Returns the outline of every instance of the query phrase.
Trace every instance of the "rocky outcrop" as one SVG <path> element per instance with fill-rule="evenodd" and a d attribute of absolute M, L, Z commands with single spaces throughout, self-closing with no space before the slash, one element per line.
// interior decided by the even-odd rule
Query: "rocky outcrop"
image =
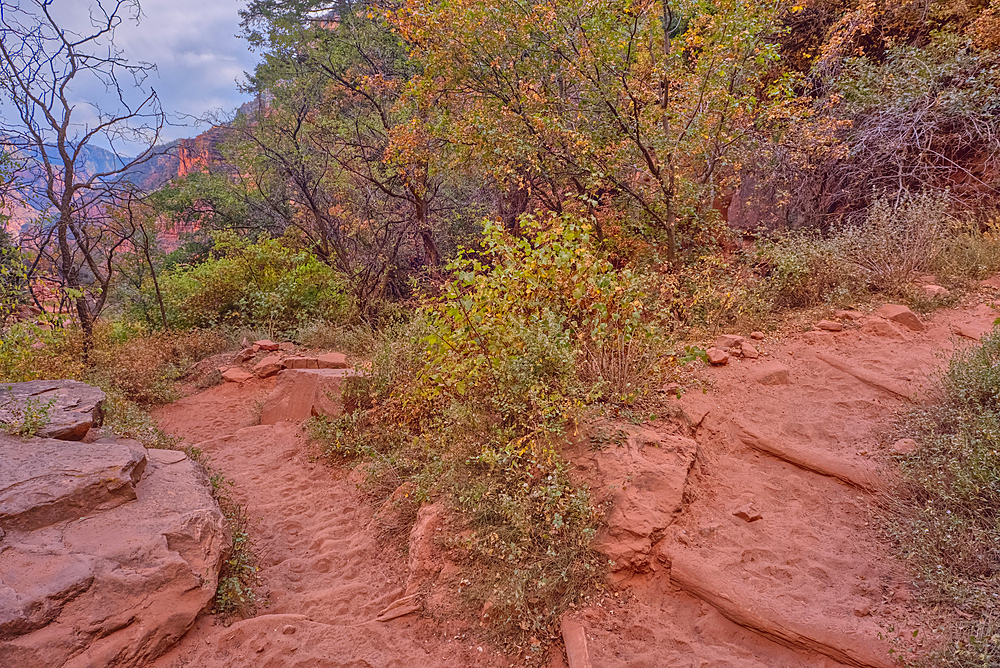
<path fill-rule="evenodd" d="M 26 441 L 2 434 L 0 444 L 4 455 L 0 462 L 0 528 L 6 531 L 38 529 L 61 521 L 76 519 L 94 511 L 111 509 L 136 498 L 135 486 L 139 481 L 147 463 L 145 450 L 132 441 L 119 444 L 75 444 L 71 446 L 64 441 L 37 438 Z"/>
<path fill-rule="evenodd" d="M 338 417 L 342 411 L 342 385 L 346 379 L 354 375 L 354 371 L 349 369 L 285 369 L 278 374 L 275 388 L 266 398 L 262 409 L 261 424 L 268 425 L 283 421 L 300 421 L 319 415 Z"/>
<path fill-rule="evenodd" d="M 565 454 L 574 464 L 573 477 L 586 484 L 593 492 L 595 505 L 610 508 L 604 524 L 593 545 L 613 562 L 612 570 L 618 571 L 627 569 L 640 572 L 647 570 L 653 546 L 682 509 L 685 486 L 696 456 L 697 444 L 694 440 L 680 436 L 659 434 L 651 429 L 643 428 L 634 433 L 625 434 L 604 449 L 593 450 L 581 443 L 574 444 Z"/>
<path fill-rule="evenodd" d="M 190 174 L 200 172 L 207 172 L 211 167 L 223 163 L 223 158 L 217 147 L 226 138 L 227 128 L 223 126 L 217 126 L 192 138 L 182 139 L 179 143 L 177 151 L 178 166 L 176 176 L 182 178 Z"/>
<path fill-rule="evenodd" d="M 80 443 L 1 437 L 0 448 L 5 456 L 0 461 L 0 665 L 20 668 L 145 666 L 183 635 L 214 596 L 226 541 L 225 523 L 203 468 L 179 451 L 147 450 L 135 441 Z"/>
<path fill-rule="evenodd" d="M 47 416 L 47 422 L 37 433 L 39 437 L 66 440 L 81 440 L 93 426 L 100 426 L 103 421 L 103 403 L 106 395 L 98 388 L 74 380 L 41 380 L 18 383 L 0 384 L 0 421 L 16 425 L 24 419 L 26 411 L 43 411 Z"/>

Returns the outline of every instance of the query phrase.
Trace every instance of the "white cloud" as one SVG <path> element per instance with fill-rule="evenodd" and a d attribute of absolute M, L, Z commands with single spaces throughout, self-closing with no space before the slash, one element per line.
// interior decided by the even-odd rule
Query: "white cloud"
<path fill-rule="evenodd" d="M 237 80 L 242 80 L 244 71 L 252 71 L 255 61 L 245 41 L 235 36 L 239 31 L 238 11 L 246 3 L 241 0 L 146 0 L 142 5 L 142 17 L 138 25 L 126 21 L 119 27 L 116 42 L 130 59 L 156 63 L 158 72 L 148 82 L 157 92 L 166 112 L 197 117 L 216 109 L 233 110 L 248 99 L 238 92 Z M 197 129 L 168 128 L 167 139 L 194 134 Z"/>
<path fill-rule="evenodd" d="M 126 9 L 115 36 L 115 45 L 131 63 L 148 62 L 158 66 L 139 90 L 129 88 L 130 81 L 123 80 L 127 101 L 134 106 L 143 100 L 151 88 L 156 90 L 164 111 L 171 116 L 171 124 L 165 127 L 161 141 L 193 136 L 204 129 L 192 125 L 190 120 L 218 110 L 228 113 L 247 101 L 248 97 L 239 93 L 237 81 L 243 79 L 244 71 L 252 71 L 256 60 L 245 41 L 235 35 L 240 32 L 238 12 L 247 0 L 141 0 L 142 14 L 138 23 L 131 19 L 132 10 Z M 94 105 L 111 111 L 118 102 L 98 81 L 81 77 L 72 84 L 71 95 L 75 105 L 74 120 L 82 125 L 96 121 Z M 88 10 L 96 5 L 96 0 L 54 0 L 53 12 L 62 27 L 82 33 L 89 33 Z M 0 99 L 0 115 L 9 112 L 4 101 Z M 33 2 L 23 2 L 22 8 L 31 12 Z M 104 1 L 106 7 L 114 4 Z"/>

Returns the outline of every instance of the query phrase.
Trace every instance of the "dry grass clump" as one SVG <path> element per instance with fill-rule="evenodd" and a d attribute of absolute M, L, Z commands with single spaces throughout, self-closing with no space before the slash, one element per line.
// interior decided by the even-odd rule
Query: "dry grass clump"
<path fill-rule="evenodd" d="M 113 387 L 130 400 L 143 404 L 165 403 L 176 398 L 174 383 L 192 365 L 204 357 L 227 348 L 226 336 L 211 330 L 194 330 L 176 333 L 158 332 L 131 337 L 122 336 L 116 340 L 114 329 L 101 329 L 89 358 L 92 369 L 88 374 L 89 379 L 103 387 Z"/>
<path fill-rule="evenodd" d="M 894 203 L 884 198 L 876 200 L 870 208 L 863 224 L 842 229 L 835 237 L 838 253 L 848 265 L 860 271 L 863 278 L 872 290 L 887 294 L 902 294 L 916 275 L 929 271 L 941 250 L 943 236 L 947 228 L 948 202 L 941 197 L 930 194 L 919 194 L 905 197 Z"/>

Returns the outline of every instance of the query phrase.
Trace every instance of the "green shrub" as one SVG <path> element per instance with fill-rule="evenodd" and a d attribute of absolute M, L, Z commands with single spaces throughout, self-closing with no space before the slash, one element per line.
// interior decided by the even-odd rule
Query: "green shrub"
<path fill-rule="evenodd" d="M 227 233 L 218 233 L 212 257 L 198 264 L 177 267 L 162 274 L 160 280 L 169 322 L 173 327 L 258 326 L 278 330 L 290 329 L 311 319 L 343 322 L 351 316 L 352 307 L 345 291 L 343 278 L 330 267 L 323 264 L 311 253 L 289 249 L 274 239 L 265 239 L 252 243 Z"/>
<path fill-rule="evenodd" d="M 815 232 L 793 232 L 758 241 L 754 258 L 762 278 L 755 291 L 755 297 L 773 310 L 810 307 L 838 300 L 847 300 L 862 291 L 863 287 L 857 277 L 857 272 L 850 269 L 844 259 L 837 240 L 823 237 Z"/>
<path fill-rule="evenodd" d="M 46 329 L 32 323 L 20 322 L 3 329 L 0 335 L 0 382 L 20 382 L 41 379 L 80 379 L 84 371 L 82 337 L 78 329 L 62 328 Z"/>
<path fill-rule="evenodd" d="M 171 449 L 181 449 L 181 438 L 168 434 L 159 428 L 158 424 L 146 410 L 136 402 L 130 400 L 114 389 L 106 388 L 106 399 L 104 405 L 105 417 L 104 428 L 112 433 L 122 437 L 136 440 L 148 448 Z"/>
<path fill-rule="evenodd" d="M 586 490 L 572 486 L 558 452 L 565 431 L 591 402 L 632 402 L 656 377 L 662 320 L 655 281 L 628 268 L 615 269 L 604 257 L 587 221 L 566 214 L 545 220 L 522 218 L 523 236 L 515 237 L 493 223 L 486 224 L 481 250 L 462 252 L 450 268 L 451 278 L 437 298 L 428 299 L 409 324 L 379 342 L 369 361 L 360 365 L 363 374 L 345 387 L 345 401 L 358 407 L 336 421 L 315 420 L 311 429 L 332 457 L 364 457 L 367 474 L 366 492 L 380 504 L 402 485 L 409 485 L 407 500 L 445 497 L 465 523 L 452 542 L 476 567 L 476 582 L 465 591 L 475 606 L 490 602 L 495 630 L 518 642 L 556 636 L 559 616 L 590 590 L 601 575 L 600 558 L 589 546 L 598 518 Z"/>
<path fill-rule="evenodd" d="M 429 358 L 423 375 L 428 398 L 448 397 L 487 403 L 507 421 L 522 420 L 524 424 L 540 424 L 565 401 L 598 399 L 629 400 L 642 389 L 638 384 L 662 343 L 658 339 L 663 320 L 650 278 L 629 267 L 616 269 L 599 253 L 589 224 L 569 214 L 543 221 L 527 216 L 520 222 L 524 236 L 515 237 L 493 222 L 486 224 L 480 253 L 462 252 L 450 266 L 453 276 L 440 299 L 424 308 L 430 332 L 426 340 Z"/>

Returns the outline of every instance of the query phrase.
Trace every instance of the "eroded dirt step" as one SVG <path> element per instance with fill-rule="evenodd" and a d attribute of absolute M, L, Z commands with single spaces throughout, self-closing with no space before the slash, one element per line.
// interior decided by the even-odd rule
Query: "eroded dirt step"
<path fill-rule="evenodd" d="M 631 572 L 615 576 L 626 581 L 635 598 L 623 606 L 592 607 L 577 614 L 590 639 L 589 650 L 595 665 L 738 666 L 892 666 L 892 651 L 920 650 L 907 620 L 920 618 L 911 608 L 912 586 L 870 525 L 868 492 L 881 492 L 892 486 L 891 462 L 879 442 L 895 411 L 929 386 L 928 376 L 942 362 L 938 352 L 964 344 L 954 336 L 956 319 L 969 331 L 992 323 L 993 310 L 978 309 L 971 317 L 965 312 L 944 313 L 919 333 L 876 319 L 839 334 L 812 332 L 775 345 L 759 360 L 734 363 L 707 373 L 714 386 L 705 394 L 694 392 L 679 399 L 687 429 L 697 432 L 697 464 L 662 540 L 651 546 L 645 568 L 626 527 L 643 527 L 647 517 L 625 502 L 626 517 L 611 516 L 612 537 L 621 539 L 613 556 L 627 555 Z M 656 483 L 643 479 L 642 486 L 652 489 Z"/>
<path fill-rule="evenodd" d="M 817 652 L 843 664 L 884 668 L 889 665 L 888 628 L 905 629 L 906 608 L 895 601 L 898 589 L 906 592 L 905 577 L 866 528 L 868 509 L 864 495 L 832 479 L 762 455 L 749 458 L 719 457 L 708 467 L 697 493 L 660 548 L 668 561 L 670 582 L 709 603 L 730 620 L 788 646 Z"/>
<path fill-rule="evenodd" d="M 724 617 L 715 607 L 670 585 L 667 577 L 659 576 L 634 582 L 629 593 L 572 615 L 586 630 L 591 663 L 602 668 L 841 668 L 845 665 L 821 654 L 788 648 Z"/>
<path fill-rule="evenodd" d="M 832 552 L 826 542 L 845 543 L 855 524 L 864 524 L 863 500 L 858 493 L 834 481 L 765 456 L 750 454 L 730 441 L 709 410 L 690 421 L 705 424 L 712 437 L 697 443 L 674 430 L 658 431 L 649 427 L 620 426 L 610 444 L 595 450 L 586 448 L 582 440 L 565 453 L 574 463 L 575 475 L 586 478 L 598 503 L 609 503 L 612 509 L 595 544 L 613 560 L 612 580 L 649 592 L 657 589 L 655 606 L 640 594 L 628 608 L 594 607 L 582 612 L 580 620 L 594 637 L 589 646 L 594 665 L 643 665 L 644 658 L 656 657 L 656 665 L 717 665 L 748 666 L 885 665 L 872 657 L 887 656 L 887 649 L 856 639 L 878 635 L 877 621 L 867 618 L 873 605 L 882 603 L 883 592 L 850 591 L 860 576 L 850 570 L 861 563 L 847 546 Z M 835 525 L 848 527 L 835 536 L 824 530 L 831 504 L 846 503 L 848 517 Z M 769 600 L 801 596 L 818 598 L 798 607 L 766 608 Z M 704 636 L 702 619 L 716 620 L 707 627 L 721 632 L 719 636 Z M 827 624 L 799 624 L 804 611 Z M 627 626 L 609 622 L 618 614 L 632 619 Z M 646 649 L 638 639 L 658 642 Z M 830 618 L 845 618 L 848 623 L 829 623 Z M 769 536 L 770 532 L 791 537 L 787 540 Z M 705 605 L 690 606 L 693 599 L 702 599 Z M 675 580 L 673 562 L 683 576 Z M 719 614 L 732 620 L 716 624 Z M 622 630 L 630 637 L 623 648 Z M 602 434 L 611 427 L 597 425 Z M 700 474 L 692 476 L 697 461 Z"/>
<path fill-rule="evenodd" d="M 671 584 L 706 602 L 731 621 L 788 646 L 823 653 L 829 660 L 848 665 L 888 667 L 893 664 L 890 652 L 918 648 L 906 619 L 918 619 L 908 605 L 912 593 L 907 576 L 869 526 L 869 504 L 863 491 L 882 492 L 894 485 L 890 462 L 879 441 L 897 409 L 929 386 L 928 376 L 942 362 L 939 352 L 964 344 L 954 336 L 957 320 L 967 330 L 986 327 L 995 315 L 992 308 L 942 314 L 924 330 L 908 332 L 874 319 L 860 329 L 836 334 L 813 332 L 792 338 L 769 350 L 769 360 L 734 364 L 728 368 L 712 370 L 713 391 L 680 399 L 690 427 L 698 429 L 702 465 L 692 498 L 659 547 L 669 565 Z"/>

